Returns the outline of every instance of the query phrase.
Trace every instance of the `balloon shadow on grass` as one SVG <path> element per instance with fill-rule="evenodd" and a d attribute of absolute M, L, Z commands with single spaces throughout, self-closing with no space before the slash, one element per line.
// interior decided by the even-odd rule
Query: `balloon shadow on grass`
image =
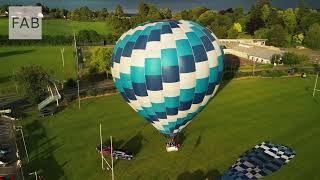
<path fill-rule="evenodd" d="M 0 85 L 1 83 L 5 83 L 11 81 L 12 81 L 12 76 L 1 76 L 0 79 Z"/>
<path fill-rule="evenodd" d="M 24 127 L 24 131 L 26 136 L 26 140 L 28 145 L 28 150 L 30 155 L 30 163 L 26 167 L 26 172 L 32 172 L 37 171 L 40 175 L 45 177 L 45 179 L 59 179 L 63 177 L 66 179 L 64 171 L 64 166 L 70 161 L 68 160 L 63 162 L 56 160 L 54 152 L 62 147 L 62 145 L 57 143 L 56 136 L 50 136 L 47 132 L 41 121 L 37 120 L 32 121 L 34 122 L 28 124 Z M 19 149 L 23 149 L 23 145 L 21 144 L 22 140 L 19 137 L 18 142 Z"/>
<path fill-rule="evenodd" d="M 113 141 L 114 150 L 120 150 L 125 151 L 125 152 L 133 155 L 134 157 L 141 151 L 142 147 L 142 142 L 144 139 L 140 132 L 139 133 L 135 135 L 128 140 L 127 141 L 123 140 L 117 140 Z M 120 161 L 118 160 L 114 162 L 114 167 Z M 110 140 L 109 143 L 110 145 Z"/>
<path fill-rule="evenodd" d="M 12 50 L 14 51 L 0 52 L 0 58 L 5 57 L 17 55 L 29 53 L 35 50 Z"/>
<path fill-rule="evenodd" d="M 223 64 L 224 62 L 224 68 L 223 73 L 222 80 L 220 84 L 219 89 L 217 93 L 218 93 L 224 89 L 229 83 L 230 81 L 236 77 L 239 70 L 240 64 L 240 58 L 234 55 L 229 54 L 225 54 L 227 55 L 224 55 L 224 59 Z"/>
<path fill-rule="evenodd" d="M 221 174 L 218 170 L 214 169 L 212 170 L 208 170 L 210 171 L 205 172 L 202 170 L 197 170 L 192 172 L 188 171 L 184 172 L 179 175 L 178 174 L 177 180 L 220 180 L 221 178 Z"/>

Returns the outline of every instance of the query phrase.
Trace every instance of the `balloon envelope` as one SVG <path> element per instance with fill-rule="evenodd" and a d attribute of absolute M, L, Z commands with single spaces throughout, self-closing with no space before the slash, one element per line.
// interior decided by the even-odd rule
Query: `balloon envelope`
<path fill-rule="evenodd" d="M 162 133 L 170 136 L 174 136 L 184 128 L 192 119 L 197 114 L 205 107 L 208 102 L 214 95 L 218 88 L 221 79 L 223 67 L 223 52 L 217 42 L 217 37 L 207 29 L 196 23 L 189 21 L 180 20 L 180 21 L 168 20 L 142 24 L 134 28 L 123 34 L 117 42 L 114 48 L 112 58 L 112 73 L 115 84 L 125 101 L 136 111 L 146 119 L 158 130 Z"/>

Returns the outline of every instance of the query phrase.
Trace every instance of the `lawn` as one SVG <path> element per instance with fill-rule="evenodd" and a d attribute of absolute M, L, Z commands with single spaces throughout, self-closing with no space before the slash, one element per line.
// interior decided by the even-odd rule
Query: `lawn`
<path fill-rule="evenodd" d="M 104 22 L 98 21 L 100 22 L 84 22 L 67 20 L 55 19 L 51 20 L 43 20 L 42 25 L 43 31 L 43 35 L 72 35 L 74 31 L 76 33 L 80 30 L 85 30 L 83 29 L 90 30 L 94 30 L 98 32 L 100 34 L 104 35 L 108 34 L 112 32 L 112 27 L 108 25 Z M 8 19 L 1 18 L 0 21 L 0 35 L 7 35 L 8 33 Z"/>
<path fill-rule="evenodd" d="M 135 159 L 131 161 L 119 160 L 115 161 L 115 175 L 117 179 L 203 179 L 221 174 L 244 152 L 258 143 L 268 140 L 287 145 L 295 150 L 297 154 L 293 160 L 279 171 L 264 179 L 275 180 L 283 179 L 298 180 L 304 179 L 313 180 L 320 178 L 320 173 L 317 169 L 320 158 L 318 154 L 320 150 L 320 123 L 319 118 L 320 94 L 313 100 L 312 91 L 314 76 L 306 79 L 297 78 L 251 79 L 233 80 L 227 84 L 185 130 L 183 147 L 180 152 L 166 153 L 164 145 L 166 140 L 156 130 L 133 111 L 118 95 L 97 98 L 82 101 L 80 111 L 75 101 L 69 107 L 55 116 L 41 119 L 31 114 L 24 120 L 20 122 L 24 127 L 31 163 L 25 168 L 26 172 L 37 171 L 47 179 L 109 179 L 109 174 L 100 170 L 100 158 L 94 147 L 99 143 L 99 123 L 103 124 L 103 134 L 105 139 L 113 134 L 116 147 L 124 146 L 135 153 Z"/>
<path fill-rule="evenodd" d="M 76 76 L 76 69 L 72 46 L 17 46 L 9 46 L 5 47 L 0 45 L 0 94 L 6 94 L 14 89 L 14 85 L 11 79 L 12 75 L 16 71 L 22 66 L 34 64 L 40 65 L 51 73 L 55 79 L 60 80 L 66 80 L 69 78 Z M 61 51 L 60 53 L 61 48 L 65 48 L 64 55 L 65 61 L 65 65 L 63 68 L 62 64 Z"/>

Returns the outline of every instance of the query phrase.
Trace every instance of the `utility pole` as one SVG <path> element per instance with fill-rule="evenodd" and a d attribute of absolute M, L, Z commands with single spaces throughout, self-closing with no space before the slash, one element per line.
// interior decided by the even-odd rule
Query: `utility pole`
<path fill-rule="evenodd" d="M 255 76 L 255 60 L 253 60 L 253 66 L 252 71 L 252 75 Z"/>
<path fill-rule="evenodd" d="M 112 136 L 110 136 L 110 140 L 111 152 L 111 166 L 112 180 L 114 180 L 114 175 L 113 160 L 113 149 Z"/>
<path fill-rule="evenodd" d="M 81 108 L 80 99 L 80 92 L 79 83 L 79 79 L 77 80 L 78 92 L 78 104 L 79 110 Z"/>
<path fill-rule="evenodd" d="M 18 89 L 17 82 L 14 80 L 15 85 L 16 93 L 19 94 Z M 15 77 L 15 71 L 13 69 L 13 77 Z"/>
<path fill-rule="evenodd" d="M 29 157 L 26 145 L 24 135 L 22 128 L 22 126 L 15 126 L 16 131 L 20 131 L 21 133 L 23 142 L 26 155 L 28 163 L 30 162 L 29 159 Z"/>
<path fill-rule="evenodd" d="M 103 144 L 102 140 L 103 142 L 102 137 L 102 126 L 100 122 L 100 147 L 101 161 L 101 166 L 103 171 L 104 169 L 104 165 L 103 161 L 104 163 L 104 158 L 102 150 L 102 144 Z"/>

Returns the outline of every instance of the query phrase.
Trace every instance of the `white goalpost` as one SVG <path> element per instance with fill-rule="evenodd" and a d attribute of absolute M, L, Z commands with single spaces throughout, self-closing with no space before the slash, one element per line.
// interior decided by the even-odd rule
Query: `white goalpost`
<path fill-rule="evenodd" d="M 61 49 L 62 63 L 63 68 L 64 67 L 64 63 L 65 65 L 64 60 L 64 48 Z"/>
<path fill-rule="evenodd" d="M 106 169 L 104 167 L 104 163 L 107 164 L 107 170 L 111 170 L 111 176 L 112 180 L 114 180 L 114 176 L 113 159 L 113 149 L 112 140 L 112 136 L 110 136 L 110 150 L 111 162 L 111 166 L 105 158 L 103 154 L 103 146 L 102 148 L 103 143 L 102 132 L 102 126 L 100 122 L 100 148 L 101 162 L 101 166 L 102 170 Z"/>
<path fill-rule="evenodd" d="M 316 78 L 314 86 L 313 95 L 314 98 L 316 92 L 319 91 L 320 91 L 320 89 L 317 89 L 318 77 L 319 77 L 319 73 L 318 71 Z"/>

